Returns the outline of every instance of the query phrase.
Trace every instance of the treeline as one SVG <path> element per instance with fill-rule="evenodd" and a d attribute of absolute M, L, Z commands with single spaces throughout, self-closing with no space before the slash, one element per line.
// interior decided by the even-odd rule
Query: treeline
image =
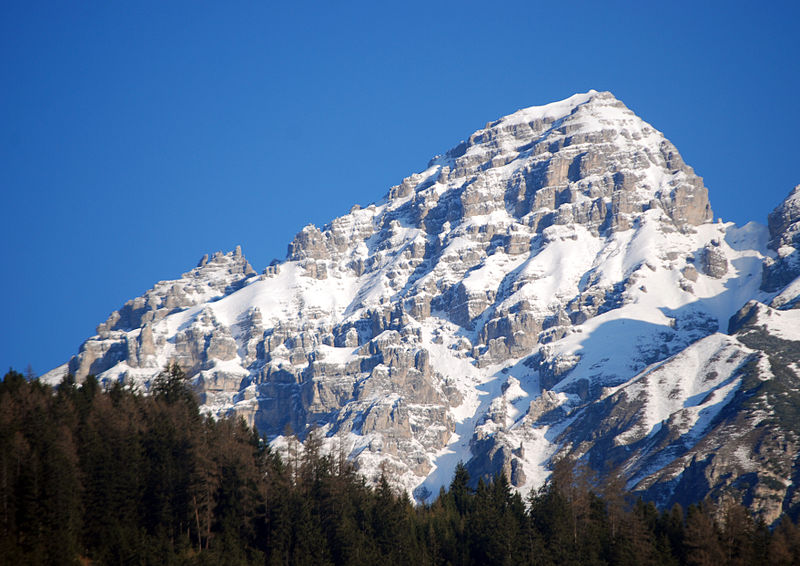
<path fill-rule="evenodd" d="M 550 482 L 523 501 L 502 475 L 472 487 L 466 468 L 459 464 L 450 486 L 430 505 L 414 506 L 407 495 L 395 492 L 384 475 L 371 487 L 342 456 L 320 454 L 320 439 L 310 436 L 301 451 L 296 444 L 283 459 L 240 420 L 203 418 L 178 366 L 171 366 L 156 379 L 148 396 L 116 383 L 105 391 L 92 376 L 78 387 L 69 375 L 56 390 L 11 371 L 0 385 L 0 564 L 143 564 L 408 565 L 767 565 L 800 564 L 800 539 L 797 526 L 785 519 L 772 531 L 738 505 L 716 512 L 702 505 L 659 512 L 651 503 L 629 502 L 618 480 L 599 486 L 566 462 L 557 465 Z"/>

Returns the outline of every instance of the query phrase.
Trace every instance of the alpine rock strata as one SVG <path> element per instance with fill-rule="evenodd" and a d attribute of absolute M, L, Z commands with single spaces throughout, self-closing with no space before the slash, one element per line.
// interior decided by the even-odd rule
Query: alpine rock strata
<path fill-rule="evenodd" d="M 742 495 L 769 520 L 799 500 L 794 493 L 798 431 L 788 418 L 797 389 L 800 337 L 798 265 L 799 189 L 770 216 L 768 229 L 753 222 L 742 227 L 713 220 L 706 187 L 669 141 L 609 93 L 590 91 L 553 104 L 525 109 L 493 122 L 391 189 L 382 200 L 335 219 L 323 227 L 305 226 L 289 245 L 287 257 L 257 274 L 238 250 L 206 258 L 179 280 L 162 282 L 109 317 L 69 363 L 44 377 L 57 382 L 67 368 L 80 380 L 91 373 L 106 381 L 123 380 L 146 385 L 169 361 L 177 361 L 191 377 L 207 412 L 242 415 L 280 448 L 289 429 L 303 438 L 314 428 L 328 450 L 344 451 L 369 478 L 382 469 L 422 501 L 449 482 L 456 463 L 463 460 L 474 478 L 504 471 L 520 490 L 538 486 L 546 479 L 551 458 L 564 454 L 583 458 L 601 473 L 624 473 L 630 487 L 665 505 L 693 497 Z"/>

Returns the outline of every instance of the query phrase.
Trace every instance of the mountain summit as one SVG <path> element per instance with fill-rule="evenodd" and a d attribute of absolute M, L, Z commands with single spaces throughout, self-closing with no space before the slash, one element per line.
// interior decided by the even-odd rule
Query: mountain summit
<path fill-rule="evenodd" d="M 608 92 L 589 91 L 556 103 L 521 110 L 492 122 L 391 189 L 380 202 L 358 208 L 322 227 L 305 226 L 289 245 L 287 258 L 257 274 L 238 250 L 205 258 L 179 280 L 162 282 L 109 317 L 67 365 L 79 380 L 92 373 L 103 379 L 147 384 L 171 360 L 191 375 L 207 412 L 241 414 L 280 447 L 288 427 L 302 438 L 315 428 L 328 450 L 344 451 L 369 478 L 381 468 L 422 501 L 448 482 L 457 461 L 465 461 L 473 479 L 503 471 L 519 489 L 531 489 L 546 480 L 552 457 L 565 454 L 584 459 L 603 474 L 617 469 L 633 488 L 664 504 L 713 494 L 746 494 L 753 507 L 770 519 L 796 502 L 786 482 L 796 471 L 789 443 L 798 441 L 794 429 L 781 418 L 768 419 L 779 380 L 786 391 L 796 391 L 800 322 L 787 307 L 797 305 L 795 193 L 770 216 L 770 227 L 713 222 L 706 187 L 667 139 Z M 62 366 L 44 378 L 57 381 L 67 368 Z"/>

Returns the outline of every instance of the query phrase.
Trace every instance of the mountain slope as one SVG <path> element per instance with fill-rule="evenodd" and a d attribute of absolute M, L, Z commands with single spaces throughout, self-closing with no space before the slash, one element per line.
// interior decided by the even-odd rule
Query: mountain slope
<path fill-rule="evenodd" d="M 740 389 L 741 364 L 717 361 L 735 350 L 747 358 L 753 349 L 739 339 L 722 337 L 729 320 L 749 299 L 769 300 L 794 266 L 782 268 L 779 282 L 762 278 L 762 261 L 788 266 L 792 254 L 772 251 L 785 233 L 793 218 L 791 205 L 768 229 L 752 223 L 740 228 L 713 220 L 706 189 L 672 144 L 610 94 L 591 91 L 549 105 L 524 109 L 491 123 L 390 190 L 385 199 L 337 218 L 321 229 L 309 224 L 291 242 L 286 259 L 256 274 L 238 251 L 205 260 L 178 281 L 163 282 L 110 316 L 68 365 L 79 379 L 92 372 L 107 380 L 126 379 L 145 384 L 171 359 L 191 374 L 209 412 L 242 414 L 280 447 L 287 427 L 303 436 L 313 427 L 321 431 L 328 449 L 344 451 L 369 476 L 381 466 L 421 500 L 447 482 L 458 459 L 466 461 L 473 477 L 506 470 L 515 486 L 526 489 L 543 482 L 551 455 L 572 449 L 600 465 L 602 449 L 643 441 L 662 420 L 677 414 L 694 443 L 705 435 L 714 413 L 686 402 L 705 392 L 721 407 Z M 686 451 L 657 449 L 640 466 L 627 466 L 632 482 L 644 486 Z M 640 399 L 641 408 L 617 409 L 637 416 L 607 428 L 603 442 L 584 438 L 622 399 Z M 674 390 L 681 393 L 665 405 L 658 400 Z M 729 376 L 702 381 L 700 372 Z M 57 380 L 64 368 L 52 372 L 48 379 Z"/>

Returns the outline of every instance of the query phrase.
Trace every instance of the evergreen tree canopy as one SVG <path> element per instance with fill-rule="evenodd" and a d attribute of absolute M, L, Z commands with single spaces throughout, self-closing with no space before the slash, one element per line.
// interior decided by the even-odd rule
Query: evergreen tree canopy
<path fill-rule="evenodd" d="M 307 436 L 304 450 L 296 441 L 286 461 L 239 418 L 202 418 L 181 369 L 173 363 L 154 380 L 149 396 L 117 383 L 104 390 L 91 375 L 79 386 L 69 377 L 55 390 L 10 370 L 0 384 L 0 564 L 147 564 L 422 565 L 704 565 L 747 566 L 800 564 L 800 528 L 786 516 L 772 532 L 739 504 L 718 508 L 705 504 L 659 511 L 651 502 L 632 502 L 618 483 L 603 485 L 572 462 L 557 462 L 551 482 L 529 494 L 526 505 L 501 474 L 471 490 L 466 466 L 459 462 L 451 482 L 430 505 L 415 505 L 392 487 L 387 469 L 371 485 L 356 473 L 343 454 L 324 454 L 318 431 Z"/>

